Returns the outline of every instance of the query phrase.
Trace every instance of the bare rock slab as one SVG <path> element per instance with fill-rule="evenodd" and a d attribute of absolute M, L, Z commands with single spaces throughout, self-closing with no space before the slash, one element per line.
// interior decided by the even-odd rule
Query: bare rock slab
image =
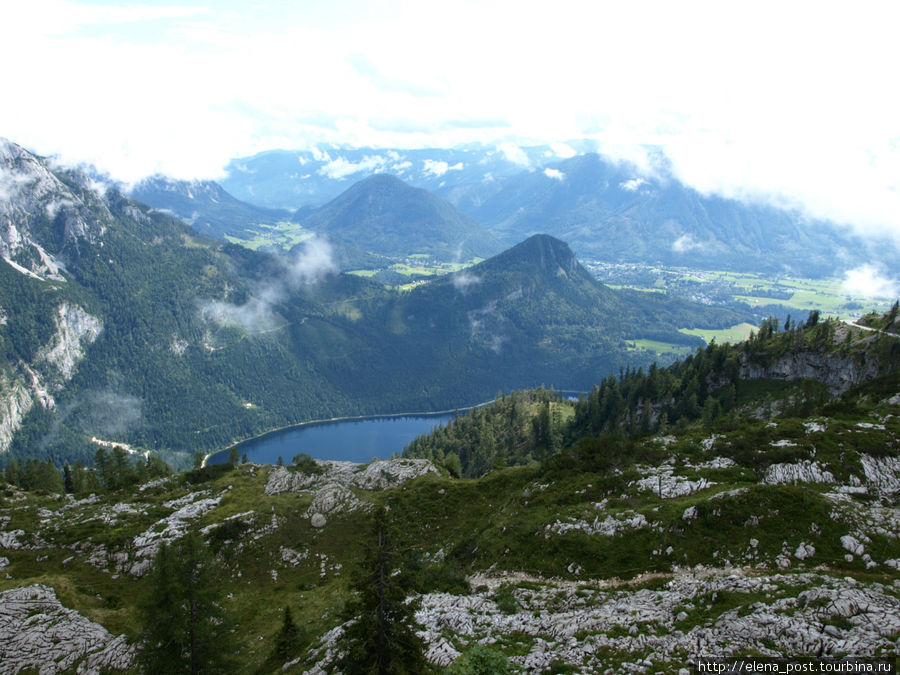
<path fill-rule="evenodd" d="M 114 637 L 102 626 L 91 621 L 74 610 L 66 608 L 59 602 L 53 588 L 43 585 L 33 585 L 0 592 L 0 673 L 14 673 L 27 669 L 34 669 L 45 675 L 64 672 L 97 673 L 102 671 L 128 669 L 133 663 L 134 653 L 124 636 Z"/>

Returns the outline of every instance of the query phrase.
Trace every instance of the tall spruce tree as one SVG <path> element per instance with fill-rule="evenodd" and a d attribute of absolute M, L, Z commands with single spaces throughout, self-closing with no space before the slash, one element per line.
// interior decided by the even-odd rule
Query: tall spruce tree
<path fill-rule="evenodd" d="M 293 657 L 305 641 L 305 634 L 301 634 L 300 630 L 293 619 L 291 611 L 289 606 L 285 606 L 283 610 L 283 617 L 282 626 L 276 637 L 275 643 L 274 654 L 276 658 L 282 661 L 286 661 Z"/>
<path fill-rule="evenodd" d="M 339 663 L 340 670 L 348 675 L 363 674 L 400 674 L 425 672 L 424 643 L 415 633 L 415 603 L 406 601 L 407 591 L 406 574 L 397 572 L 398 561 L 391 534 L 386 510 L 382 508 L 375 512 L 372 541 L 368 546 L 364 564 L 353 585 L 357 597 L 346 605 L 343 618 L 352 622 L 345 628 L 342 647 L 345 652 Z"/>
<path fill-rule="evenodd" d="M 139 608 L 144 627 L 137 656 L 143 673 L 155 674 L 188 673 L 226 673 L 230 671 L 229 659 L 222 647 L 228 643 L 229 619 L 217 601 L 219 584 L 213 569 L 213 562 L 202 540 L 193 533 L 170 545 L 163 544 L 158 551 L 151 574 L 151 591 Z"/>

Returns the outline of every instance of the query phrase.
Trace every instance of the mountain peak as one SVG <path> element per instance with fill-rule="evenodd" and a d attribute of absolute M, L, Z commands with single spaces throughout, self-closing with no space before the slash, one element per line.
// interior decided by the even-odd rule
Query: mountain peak
<path fill-rule="evenodd" d="M 381 173 L 377 173 L 363 179 L 356 183 L 356 187 L 387 186 L 398 188 L 403 187 L 410 189 L 415 189 L 397 176 L 391 174 Z"/>
<path fill-rule="evenodd" d="M 299 220 L 304 227 L 354 244 L 379 255 L 392 256 L 403 256 L 415 253 L 432 254 L 447 260 L 489 256 L 500 248 L 499 243 L 474 220 L 460 212 L 448 202 L 425 189 L 413 187 L 397 177 L 386 174 L 375 174 L 359 181 L 329 203 L 311 213 L 303 214 Z"/>
<path fill-rule="evenodd" d="M 574 253 L 567 243 L 547 234 L 535 234 L 492 259 L 496 264 L 508 267 L 517 267 L 523 265 L 533 268 L 536 272 L 542 271 L 557 275 L 560 270 L 568 277 L 578 273 L 581 268 Z"/>

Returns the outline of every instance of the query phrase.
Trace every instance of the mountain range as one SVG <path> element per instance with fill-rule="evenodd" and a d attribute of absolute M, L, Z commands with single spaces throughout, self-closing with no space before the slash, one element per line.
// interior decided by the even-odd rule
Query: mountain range
<path fill-rule="evenodd" d="M 537 166 L 553 158 L 557 159 L 592 149 L 592 144 L 574 143 L 575 148 L 566 147 L 555 150 L 549 146 L 520 147 L 511 145 L 493 147 L 476 144 L 449 149 L 429 148 L 416 149 L 352 148 L 321 146 L 308 150 L 271 150 L 250 157 L 234 159 L 226 168 L 226 176 L 221 182 L 223 188 L 241 200 L 267 207 L 296 209 L 301 206 L 322 206 L 363 178 L 380 173 L 393 175 L 412 185 L 446 196 L 456 186 L 471 186 L 517 174 L 530 166 Z"/>
<path fill-rule="evenodd" d="M 626 340 L 661 336 L 673 342 L 700 344 L 700 339 L 678 333 L 677 328 L 727 326 L 749 318 L 746 314 L 675 301 L 660 295 L 616 292 L 591 279 L 565 243 L 539 234 L 492 259 L 401 293 L 368 279 L 338 273 L 331 246 L 325 239 L 309 239 L 288 255 L 258 252 L 202 236 L 180 221 L 130 199 L 76 171 L 58 169 L 16 145 L 5 141 L 0 152 L 0 170 L 7 186 L 2 198 L 0 336 L 4 357 L 0 367 L 0 449 L 24 456 L 89 457 L 97 449 L 93 439 L 117 440 L 143 450 L 166 452 L 176 464 L 195 451 L 215 448 L 274 427 L 322 417 L 455 407 L 486 399 L 501 390 L 544 383 L 582 390 L 615 369 L 650 364 L 650 354 L 628 351 Z"/>
<path fill-rule="evenodd" d="M 321 207 L 355 182 L 384 172 L 441 196 L 509 245 L 535 232 L 549 233 L 568 241 L 583 259 L 814 276 L 836 276 L 858 265 L 876 262 L 890 269 L 900 265 L 900 252 L 892 241 L 863 241 L 847 225 L 811 220 L 798 212 L 755 202 L 702 194 L 680 182 L 657 156 L 652 170 L 597 154 L 590 143 L 570 143 L 562 146 L 508 147 L 471 146 L 454 149 L 388 150 L 321 147 L 311 151 L 273 151 L 231 162 L 222 186 L 239 198 L 263 206 L 297 209 Z"/>

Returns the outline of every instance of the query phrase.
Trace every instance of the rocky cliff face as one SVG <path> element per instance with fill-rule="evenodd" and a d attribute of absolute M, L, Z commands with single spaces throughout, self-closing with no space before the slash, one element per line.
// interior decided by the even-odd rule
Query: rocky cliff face
<path fill-rule="evenodd" d="M 42 353 L 40 358 L 55 370 L 63 382 L 71 378 L 79 361 L 84 357 L 84 349 L 86 345 L 95 341 L 102 329 L 102 321 L 78 307 L 64 303 L 58 307 L 55 319 L 56 333 L 53 340 L 46 351 Z"/>
<path fill-rule="evenodd" d="M 825 385 L 832 394 L 839 394 L 858 384 L 875 378 L 882 374 L 883 368 L 881 363 L 874 359 L 862 360 L 854 356 L 843 356 L 833 353 L 800 352 L 788 354 L 771 360 L 753 360 L 747 354 L 742 355 L 739 374 L 739 379 L 777 379 L 791 381 L 814 379 Z"/>
<path fill-rule="evenodd" d="M 8 448 L 26 413 L 30 410 L 34 403 L 32 393 L 22 378 L 11 379 L 7 374 L 0 373 L 0 453 Z"/>
<path fill-rule="evenodd" d="M 19 146 L 4 139 L 0 139 L 0 256 L 22 273 L 55 280 L 64 280 L 61 271 L 66 256 L 76 254 L 79 240 L 95 241 L 101 236 L 112 216 L 101 198 L 103 187 L 85 176 L 70 172 L 65 175 L 72 180 L 72 186 L 64 182 L 52 171 L 47 162 L 36 157 Z"/>
<path fill-rule="evenodd" d="M 7 450 L 24 417 L 36 403 L 49 410 L 56 406 L 54 395 L 61 391 L 74 374 L 78 364 L 84 357 L 86 348 L 97 339 L 103 328 L 102 321 L 74 305 L 63 303 L 58 306 L 54 320 L 56 331 L 48 343 L 39 351 L 34 363 L 18 362 L 10 365 L 8 371 L 0 375 L 0 452 Z"/>

